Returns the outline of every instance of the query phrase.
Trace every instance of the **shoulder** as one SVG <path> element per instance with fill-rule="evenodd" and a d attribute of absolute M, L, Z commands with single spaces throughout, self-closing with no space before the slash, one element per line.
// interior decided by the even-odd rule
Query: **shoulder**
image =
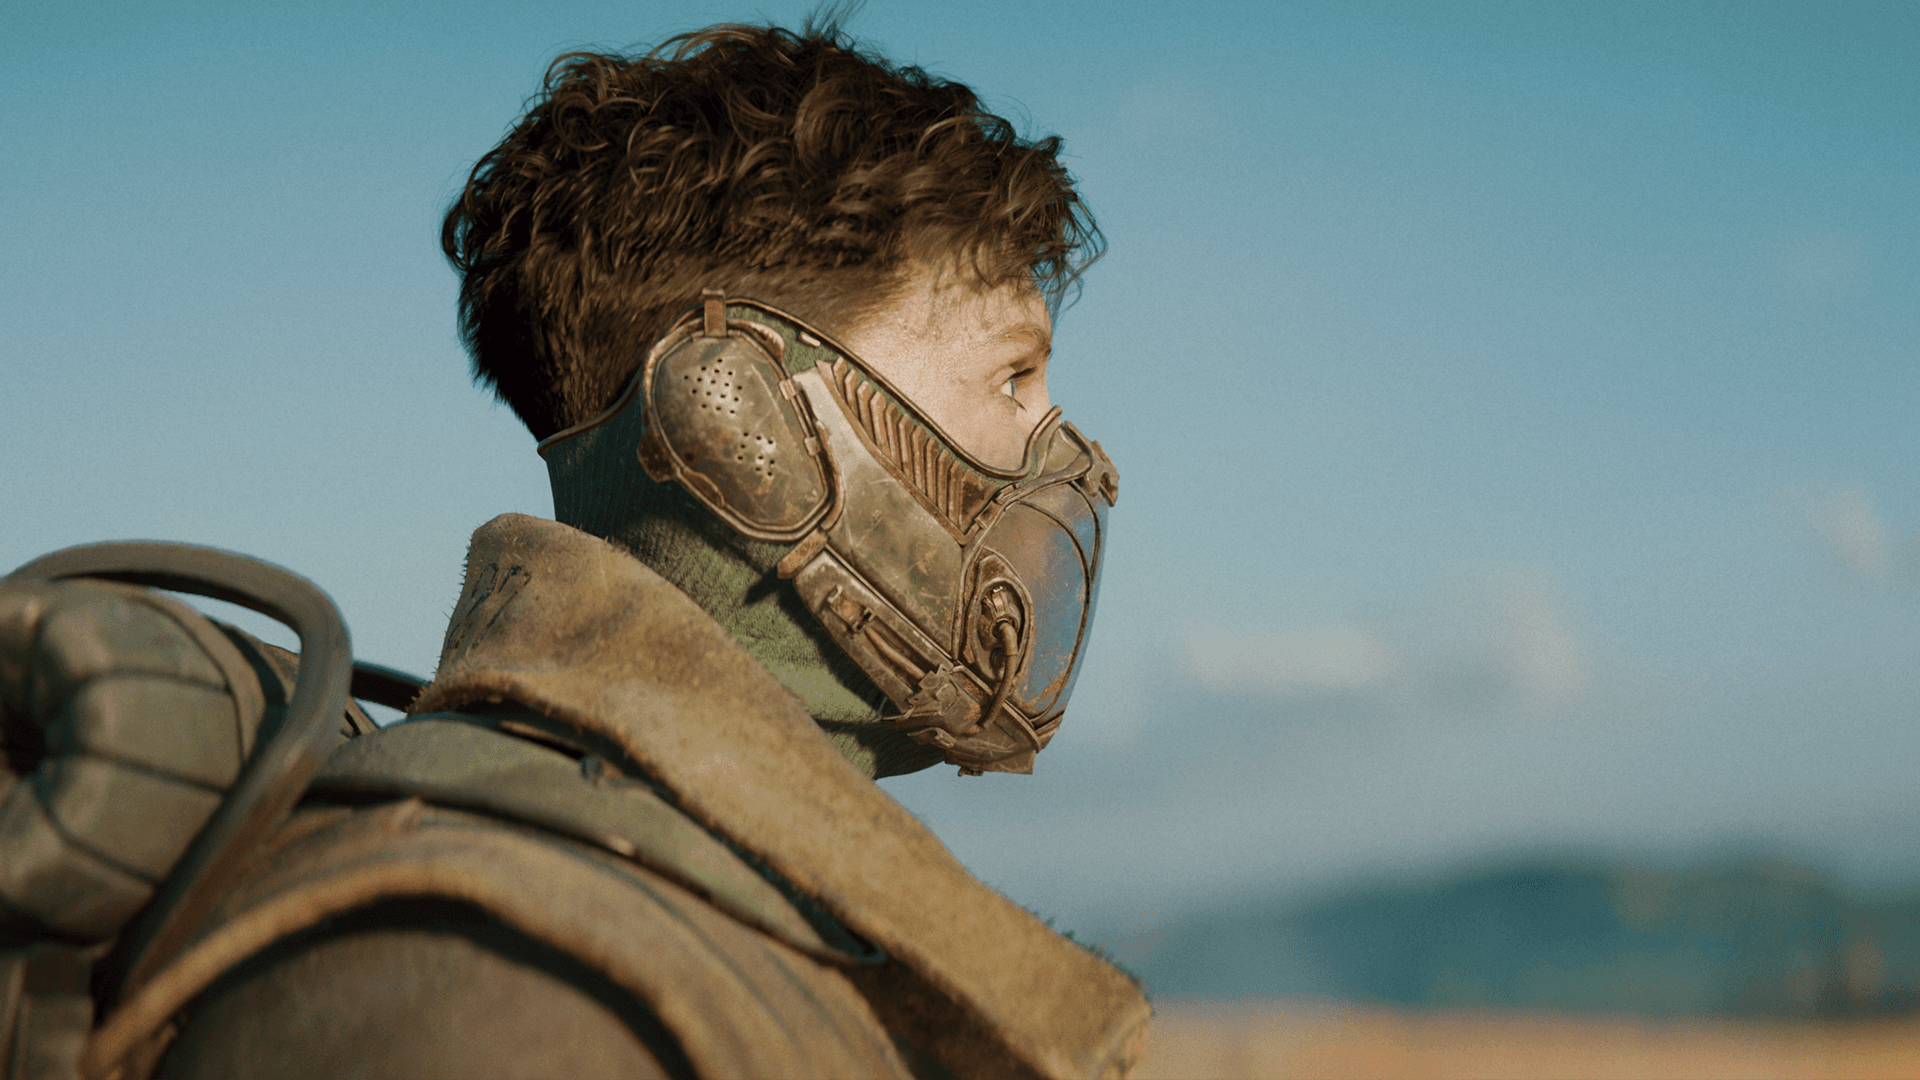
<path fill-rule="evenodd" d="M 191 1077 L 335 1077 L 368 1072 L 417 1077 L 697 1077 L 677 1041 L 639 1001 L 596 969 L 471 905 L 428 898 L 390 900 L 364 907 L 268 947 L 225 973 L 192 1004 L 177 1042 L 169 1050 L 160 1075 Z"/>
<path fill-rule="evenodd" d="M 466 724 L 405 724 L 344 746 L 316 779 L 315 794 L 335 800 L 304 809 L 192 944 L 141 994 L 151 998 L 124 1022 L 129 1030 L 182 1018 L 164 1071 L 184 1075 L 256 1075 L 268 1061 L 295 1060 L 318 1076 L 353 1072 L 352 1063 L 410 1075 L 905 1075 L 892 1043 L 843 969 L 857 962 L 718 842 L 645 790 L 594 782 L 577 760 Z M 379 790 L 383 778 L 411 776 L 420 794 Z"/>

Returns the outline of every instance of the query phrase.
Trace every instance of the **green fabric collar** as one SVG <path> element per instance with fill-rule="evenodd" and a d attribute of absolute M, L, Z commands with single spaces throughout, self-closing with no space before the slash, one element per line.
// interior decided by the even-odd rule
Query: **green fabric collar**
<path fill-rule="evenodd" d="M 634 455 L 643 410 L 631 408 L 546 450 L 557 520 L 619 545 L 694 600 L 798 698 L 851 763 L 872 778 L 914 772 L 939 763 L 944 755 L 938 748 L 917 744 L 879 718 L 891 708 L 884 695 L 833 642 L 774 567 L 788 546 L 749 539 L 736 533 L 674 484 L 653 482 Z"/>

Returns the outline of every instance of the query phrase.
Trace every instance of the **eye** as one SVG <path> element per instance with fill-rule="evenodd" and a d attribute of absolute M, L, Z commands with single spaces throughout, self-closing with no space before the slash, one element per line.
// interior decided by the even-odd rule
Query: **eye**
<path fill-rule="evenodd" d="M 1019 378 L 1018 374 L 1008 377 L 1002 388 L 1002 393 L 1007 397 L 1011 399 L 1017 399 L 1017 386 Z"/>

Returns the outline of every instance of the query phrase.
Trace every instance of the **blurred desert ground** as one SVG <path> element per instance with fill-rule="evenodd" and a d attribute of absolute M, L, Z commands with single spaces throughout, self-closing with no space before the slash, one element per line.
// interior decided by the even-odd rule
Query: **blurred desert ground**
<path fill-rule="evenodd" d="M 1598 862 L 1518 862 L 1429 878 L 1405 876 L 1293 906 L 1272 901 L 1229 905 L 1141 937 L 1113 939 L 1111 951 L 1151 988 L 1157 1008 L 1138 1078 L 1377 1077 L 1920 1077 L 1920 891 L 1864 892 L 1803 866 L 1777 860 L 1733 859 L 1667 871 Z"/>
<path fill-rule="evenodd" d="M 1448 1010 L 1418 1012 L 1283 1000 L 1220 1002 L 1172 1000 L 1156 1002 L 1156 1017 L 1133 1080 L 1264 1080 L 1268 1078 L 1517 1078 L 1629 1078 L 1651 1080 L 1769 1078 L 1901 1078 L 1920 1076 L 1920 1019 L 1796 1023 L 1712 1021 L 1669 1022 L 1512 1011 Z"/>

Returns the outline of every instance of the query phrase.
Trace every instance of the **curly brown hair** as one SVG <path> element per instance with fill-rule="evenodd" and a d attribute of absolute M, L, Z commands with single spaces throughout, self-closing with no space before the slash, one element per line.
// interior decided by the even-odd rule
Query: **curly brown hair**
<path fill-rule="evenodd" d="M 1008 121 L 985 110 L 972 89 L 860 49 L 828 18 L 795 32 L 771 26 L 723 25 L 681 35 L 642 55 L 570 53 L 555 60 L 523 119 L 476 166 L 442 225 L 442 248 L 462 276 L 458 320 L 477 381 L 489 384 L 539 439 L 589 418 L 610 405 L 655 339 L 709 286 L 774 304 L 840 332 L 897 294 L 913 258 L 951 264 L 984 288 L 1029 279 L 1056 310 L 1104 244 L 1060 157 L 1059 138 L 1021 139 Z"/>

